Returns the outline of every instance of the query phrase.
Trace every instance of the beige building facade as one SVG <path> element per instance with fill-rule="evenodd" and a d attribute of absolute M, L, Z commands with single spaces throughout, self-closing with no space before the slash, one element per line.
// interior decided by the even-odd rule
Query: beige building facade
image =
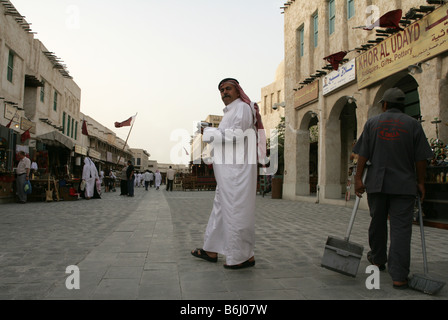
<path fill-rule="evenodd" d="M 73 79 L 62 59 L 44 45 L 40 40 L 36 39 L 30 23 L 18 12 L 11 1 L 3 1 L 0 5 L 0 140 L 0 172 L 12 172 L 14 165 L 14 155 L 17 150 L 23 150 L 53 174 L 58 175 L 61 167 L 68 167 L 68 173 L 79 175 L 82 169 L 82 156 L 89 156 L 100 165 L 116 166 L 117 160 L 121 166 L 128 159 L 132 159 L 132 155 L 122 139 L 118 138 L 115 133 L 97 121 L 81 112 L 81 89 Z M 85 119 L 87 126 L 88 136 L 82 134 L 82 124 Z M 20 136 L 29 129 L 30 138 L 22 141 Z"/>
<path fill-rule="evenodd" d="M 346 186 L 352 146 L 361 133 L 367 119 L 382 112 L 378 103 L 386 89 L 399 86 L 406 94 L 406 113 L 420 120 L 428 138 L 436 138 L 435 117 L 442 120 L 438 127 L 439 138 L 446 141 L 448 137 L 448 77 L 448 35 L 439 21 L 446 16 L 447 6 L 436 5 L 428 9 L 427 1 L 417 0 L 368 0 L 364 1 L 338 0 L 300 1 L 289 1 L 284 7 L 285 25 L 285 83 L 286 121 L 285 162 L 283 198 L 295 200 L 329 203 L 352 206 L 345 198 Z M 408 25 L 402 24 L 404 30 L 387 34 L 364 30 L 359 27 L 372 25 L 381 15 L 402 8 L 402 16 L 410 17 Z M 347 54 L 336 72 L 324 58 L 344 50 Z M 313 149 L 310 137 L 310 128 L 315 125 L 318 129 L 317 147 Z M 317 174 L 317 188 L 315 193 L 310 187 L 313 171 Z M 364 198 L 362 206 L 366 206 Z"/>
<path fill-rule="evenodd" d="M 275 129 L 281 120 L 281 118 L 285 116 L 285 101 L 284 88 L 285 80 L 284 76 L 285 74 L 284 61 L 282 61 L 277 68 L 274 81 L 270 84 L 266 86 L 261 89 L 261 100 L 259 104 L 262 121 L 268 135 L 271 130 Z"/>
<path fill-rule="evenodd" d="M 81 148 L 93 161 L 98 163 L 100 168 L 103 169 L 107 167 L 116 169 L 125 165 L 127 161 L 133 159 L 133 154 L 130 148 L 123 139 L 117 137 L 116 133 L 91 117 L 80 112 L 80 120 L 81 126 L 84 120 L 85 121 L 88 135 L 81 135 L 81 141 L 80 139 L 81 146 L 87 146 Z M 74 150 L 77 150 L 80 146 L 76 145 Z"/>
<path fill-rule="evenodd" d="M 135 168 L 136 171 L 143 172 L 147 170 L 154 171 L 150 167 L 149 159 L 150 155 L 147 151 L 143 149 L 134 148 L 130 149 L 130 150 L 133 155 L 133 164 Z"/>
<path fill-rule="evenodd" d="M 207 162 L 207 163 L 212 161 L 210 157 L 211 155 L 211 146 L 208 144 L 202 141 L 202 134 L 200 134 L 199 128 L 194 134 L 191 141 L 190 155 L 191 163 L 200 165 L 202 161 Z M 210 127 L 218 128 L 223 116 L 217 115 L 208 115 L 202 122 L 208 123 Z"/>
<path fill-rule="evenodd" d="M 82 140 L 81 133 L 80 112 L 81 90 L 78 85 L 74 82 L 62 60 L 44 46 L 42 42 L 35 38 L 31 29 L 31 25 L 16 9 L 10 1 L 3 1 L 0 6 L 0 66 L 0 104 L 1 108 L 0 121 L 1 138 L 6 141 L 8 158 L 0 157 L 2 170 L 6 172 L 10 171 L 14 165 L 12 155 L 19 150 L 25 151 L 33 160 L 38 153 L 48 152 L 48 156 L 44 156 L 40 165 L 47 165 L 48 159 L 59 172 L 61 167 L 70 165 L 71 153 L 76 145 L 80 145 Z M 29 139 L 21 139 L 22 135 L 29 131 Z M 58 152 L 49 152 L 53 150 L 61 149 Z"/>

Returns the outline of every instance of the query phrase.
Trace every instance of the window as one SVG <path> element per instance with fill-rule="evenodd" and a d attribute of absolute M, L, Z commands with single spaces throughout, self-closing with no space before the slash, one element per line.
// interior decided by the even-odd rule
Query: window
<path fill-rule="evenodd" d="M 264 99 L 264 115 L 268 114 L 267 113 L 268 106 L 267 105 L 267 96 L 265 96 Z"/>
<path fill-rule="evenodd" d="M 65 126 L 66 114 L 67 113 L 63 112 L 62 123 L 62 128 L 63 126 L 62 133 L 65 134 Z"/>
<path fill-rule="evenodd" d="M 58 94 L 56 90 L 54 93 L 54 97 L 53 110 L 56 111 L 57 111 L 58 99 Z"/>
<path fill-rule="evenodd" d="M 72 116 L 68 115 L 67 126 L 67 136 L 70 136 L 70 129 L 71 117 Z"/>
<path fill-rule="evenodd" d="M 335 0 L 330 0 L 328 4 L 329 16 L 329 34 L 332 35 L 335 31 L 335 18 L 336 20 Z"/>
<path fill-rule="evenodd" d="M 313 19 L 313 29 L 314 43 L 314 47 L 317 47 L 318 45 L 318 13 L 317 13 L 312 17 Z"/>
<path fill-rule="evenodd" d="M 304 56 L 304 43 L 305 39 L 304 32 L 304 27 L 302 26 L 299 30 L 299 56 L 302 57 Z"/>
<path fill-rule="evenodd" d="M 42 80 L 42 84 L 43 84 L 41 88 L 40 89 L 40 101 L 43 102 L 44 102 L 45 98 L 45 82 L 46 81 Z"/>
<path fill-rule="evenodd" d="M 73 138 L 74 130 L 74 118 L 72 118 L 71 127 L 71 135 L 70 133 L 71 138 Z"/>
<path fill-rule="evenodd" d="M 74 139 L 77 140 L 77 134 L 78 126 L 78 122 L 75 122 L 75 128 Z"/>
<path fill-rule="evenodd" d="M 13 81 L 13 77 L 14 61 L 14 52 L 10 50 L 9 53 L 8 61 L 7 72 L 7 79 L 10 83 L 11 82 Z"/>
<path fill-rule="evenodd" d="M 352 18 L 355 14 L 355 11 L 354 0 L 347 0 L 347 8 L 348 12 L 347 13 L 347 17 L 348 19 Z"/>

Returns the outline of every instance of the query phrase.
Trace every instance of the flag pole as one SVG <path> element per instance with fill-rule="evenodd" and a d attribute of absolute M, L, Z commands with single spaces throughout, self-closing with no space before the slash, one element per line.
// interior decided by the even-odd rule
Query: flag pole
<path fill-rule="evenodd" d="M 134 120 L 132 124 L 127 137 L 123 147 L 122 152 L 124 152 L 126 146 L 131 132 L 133 128 L 136 118 L 136 117 L 138 113 L 136 113 L 135 117 L 134 115 Z M 118 166 L 119 162 L 121 159 L 121 153 L 118 158 L 116 166 Z"/>
<path fill-rule="evenodd" d="M 17 110 L 16 109 L 15 113 L 8 124 L 7 123 L 6 128 L 8 128 L 9 129 L 12 123 L 12 122 L 17 114 Z"/>

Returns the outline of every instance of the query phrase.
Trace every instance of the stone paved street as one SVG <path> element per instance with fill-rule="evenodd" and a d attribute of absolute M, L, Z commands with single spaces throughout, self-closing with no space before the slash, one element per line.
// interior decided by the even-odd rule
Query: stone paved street
<path fill-rule="evenodd" d="M 421 299 L 448 300 L 448 287 L 444 288 L 438 295 L 430 296 L 417 291 L 393 289 L 387 272 L 381 272 L 380 290 L 367 290 L 365 282 L 370 274 L 366 274 L 368 211 L 358 211 L 350 241 L 364 245 L 364 253 L 356 278 L 348 277 L 320 267 L 327 236 L 344 237 L 352 209 L 346 207 L 279 200 L 257 196 L 256 253 L 256 267 L 243 270 L 229 270 L 222 268 L 226 258 L 221 256 L 216 265 L 190 256 L 191 249 L 202 246 L 202 238 L 213 203 L 214 192 L 181 191 L 173 192 L 152 189 L 147 192 L 142 188 L 136 188 L 136 196 L 132 198 L 119 196 L 119 192 L 103 194 L 102 199 L 65 202 L 14 204 L 0 205 L 0 299 L 55 299 L 110 300 L 114 299 L 185 300 L 343 300 Z M 425 228 L 430 275 L 448 283 L 448 230 Z M 419 227 L 415 224 L 412 246 L 412 273 L 423 272 Z M 80 268 L 80 289 L 68 290 L 66 286 L 66 268 L 72 264 Z"/>

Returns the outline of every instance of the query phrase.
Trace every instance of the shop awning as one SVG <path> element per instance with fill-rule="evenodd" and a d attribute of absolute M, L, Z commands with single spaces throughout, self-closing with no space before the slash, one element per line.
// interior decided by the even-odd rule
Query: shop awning
<path fill-rule="evenodd" d="M 35 87 L 35 88 L 39 87 L 43 87 L 44 85 L 44 83 L 37 78 L 35 76 L 26 74 L 25 77 L 25 87 Z"/>
<path fill-rule="evenodd" d="M 65 147 L 71 150 L 74 148 L 74 144 L 70 138 L 69 138 L 57 131 L 53 131 L 39 136 L 36 138 L 40 140 L 44 143 L 51 146 L 60 146 Z"/>

